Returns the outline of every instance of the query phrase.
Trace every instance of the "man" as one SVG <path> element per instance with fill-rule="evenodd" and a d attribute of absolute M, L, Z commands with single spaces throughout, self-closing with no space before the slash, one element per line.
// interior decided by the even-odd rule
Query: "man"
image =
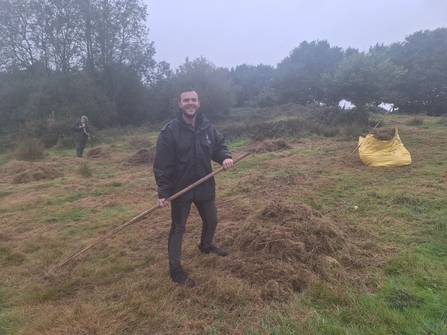
<path fill-rule="evenodd" d="M 88 120 L 87 116 L 83 115 L 81 119 L 73 124 L 72 129 L 74 133 L 74 138 L 76 145 L 76 151 L 77 157 L 82 157 L 87 141 L 88 140 L 90 140 L 89 133 Z"/>
<path fill-rule="evenodd" d="M 177 116 L 161 129 L 156 146 L 156 156 L 153 169 L 158 188 L 158 205 L 165 208 L 168 204 L 167 198 L 182 190 L 212 172 L 211 160 L 221 164 L 225 170 L 233 166 L 232 156 L 223 138 L 211 124 L 207 118 L 199 111 L 200 103 L 197 93 L 193 90 L 186 90 L 181 93 L 178 103 L 179 109 Z M 168 241 L 169 266 L 171 279 L 180 285 L 188 287 L 194 286 L 195 282 L 184 273 L 181 264 L 182 237 L 186 229 L 186 222 L 190 212 L 191 204 L 194 203 L 202 219 L 202 227 L 201 240 L 198 246 L 200 251 L 207 254 L 211 253 L 225 257 L 228 253 L 212 244 L 217 224 L 217 211 L 215 201 L 215 178 L 211 178 L 173 200 L 171 204 L 171 228 Z"/>

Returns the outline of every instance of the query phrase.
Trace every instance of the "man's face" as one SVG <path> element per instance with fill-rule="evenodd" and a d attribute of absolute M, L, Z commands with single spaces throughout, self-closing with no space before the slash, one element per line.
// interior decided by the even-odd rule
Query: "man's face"
<path fill-rule="evenodd" d="M 86 123 L 86 119 L 85 118 L 81 118 L 81 121 L 84 125 Z"/>
<path fill-rule="evenodd" d="M 190 91 L 192 92 L 183 92 L 180 97 L 180 101 L 178 103 L 179 107 L 182 111 L 182 115 L 187 118 L 192 119 L 197 115 L 198 110 L 200 106 L 200 102 L 198 98 L 198 94 L 194 91 Z"/>

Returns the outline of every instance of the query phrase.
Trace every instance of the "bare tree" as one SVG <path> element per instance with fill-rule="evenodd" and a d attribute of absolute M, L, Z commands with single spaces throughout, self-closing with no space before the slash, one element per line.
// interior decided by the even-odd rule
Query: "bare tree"
<path fill-rule="evenodd" d="M 147 14 L 145 5 L 139 0 L 32 0 L 28 1 L 14 0 L 0 0 L 0 63 L 3 68 L 14 66 L 24 69 L 30 69 L 40 63 L 44 65 L 46 69 L 64 73 L 70 73 L 85 69 L 92 75 L 96 70 L 103 74 L 103 80 L 110 83 L 112 72 L 120 71 L 123 66 L 131 67 L 142 76 L 149 75 L 150 70 L 156 65 L 153 56 L 155 52 L 152 43 L 148 41 L 148 29 L 144 24 Z"/>
<path fill-rule="evenodd" d="M 37 35 L 36 29 L 39 25 L 38 19 L 35 13 L 32 9 L 29 3 L 18 1 L 0 0 L 0 59 L 0 63 L 3 69 L 16 66 L 25 69 L 32 70 L 39 58 L 39 52 L 36 41 Z"/>

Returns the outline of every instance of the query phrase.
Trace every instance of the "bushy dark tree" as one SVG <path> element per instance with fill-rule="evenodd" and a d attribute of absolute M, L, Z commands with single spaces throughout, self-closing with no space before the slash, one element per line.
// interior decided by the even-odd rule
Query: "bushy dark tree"
<path fill-rule="evenodd" d="M 148 120 L 147 112 L 148 96 L 148 90 L 135 71 L 135 70 L 129 67 L 122 67 L 119 69 L 111 68 L 109 70 L 114 78 L 118 78 L 116 82 L 120 84 L 115 86 L 115 102 L 117 113 L 117 120 L 120 125 L 139 125 Z M 117 71 L 117 73 L 113 73 L 112 71 Z"/>
<path fill-rule="evenodd" d="M 342 61 L 333 76 L 326 75 L 324 79 L 326 87 L 332 86 L 342 98 L 352 102 L 359 111 L 363 110 L 366 104 L 378 105 L 384 102 L 390 102 L 393 98 L 393 92 L 400 81 L 404 72 L 403 68 L 393 64 L 381 53 L 354 53 Z"/>
<path fill-rule="evenodd" d="M 404 67 L 407 71 L 404 75 L 403 79 L 398 87 L 402 97 L 394 101 L 396 106 L 403 112 L 408 113 L 416 113 L 425 112 L 429 115 L 441 115 L 447 113 L 447 28 L 441 28 L 431 31 L 427 30 L 417 32 L 407 37 L 404 42 L 395 43 L 390 46 L 389 57 L 393 63 Z"/>
<path fill-rule="evenodd" d="M 245 103 L 246 106 L 253 107 L 262 107 L 260 108 L 271 107 L 277 105 L 279 100 L 278 95 L 275 89 L 267 87 L 267 88 L 262 89 L 255 97 Z"/>
<path fill-rule="evenodd" d="M 147 97 L 148 97 L 147 112 L 147 120 L 153 123 L 157 123 L 167 121 L 173 118 L 175 114 L 176 108 L 175 101 L 172 99 L 175 99 L 176 93 L 172 79 L 164 79 L 157 82 L 157 83 L 150 87 Z"/>
<path fill-rule="evenodd" d="M 95 127 L 99 128 L 115 126 L 117 121 L 118 111 L 115 104 L 108 99 L 105 91 L 96 85 L 92 78 L 83 73 L 69 78 L 71 78 L 69 83 L 70 87 L 67 91 L 70 101 L 68 104 L 70 108 L 65 107 L 66 110 L 71 112 L 65 115 L 73 115 L 77 118 L 85 114 L 89 115 L 89 120 Z"/>
<path fill-rule="evenodd" d="M 31 120 L 45 120 L 53 111 L 56 117 L 70 118 L 75 120 L 84 114 L 89 115 L 91 121 L 99 128 L 114 125 L 116 120 L 116 112 L 115 105 L 110 102 L 104 91 L 97 87 L 91 78 L 83 74 L 73 75 L 58 73 L 51 76 L 37 76 L 17 70 L 0 74 L 0 111 L 1 120 L 0 129 L 3 133 L 10 132 Z"/>
<path fill-rule="evenodd" d="M 236 107 L 242 107 L 249 102 L 253 102 L 262 91 L 266 91 L 270 89 L 271 83 L 273 78 L 273 74 L 275 70 L 273 66 L 265 65 L 261 64 L 256 66 L 252 65 L 243 64 L 237 66 L 229 71 L 229 77 L 236 86 Z"/>
<path fill-rule="evenodd" d="M 142 76 L 148 76 L 155 63 L 153 56 L 155 52 L 152 42 L 148 42 L 148 29 L 145 24 L 147 13 L 146 6 L 139 0 L 30 0 L 26 1 L 0 0 L 0 62 L 6 69 L 13 66 L 22 69 L 32 69 L 34 65 L 40 63 L 50 70 L 63 73 L 76 72 L 84 68 L 88 69 L 92 75 L 94 71 L 101 71 L 106 77 L 108 66 L 130 66 Z"/>
<path fill-rule="evenodd" d="M 95 99 L 85 99 L 83 105 L 89 105 L 89 112 L 102 126 L 117 121 L 125 124 L 137 122 L 145 117 L 142 102 L 146 99 L 147 90 L 142 83 L 151 81 L 156 63 L 153 58 L 155 51 L 153 43 L 148 41 L 148 29 L 145 23 L 147 15 L 146 7 L 141 0 L 30 0 L 26 1 L 0 0 L 0 66 L 3 71 L 23 70 L 28 81 L 33 82 L 29 91 L 22 91 L 22 102 L 14 106 L 7 113 L 19 113 L 15 120 L 21 120 L 54 110 L 62 112 L 73 109 L 73 106 L 61 106 L 60 101 L 68 102 L 67 96 L 75 94 L 67 91 L 74 88 L 68 84 L 78 80 L 80 73 L 88 74 L 90 78 L 86 84 L 86 88 Z M 107 113 L 95 106 L 104 105 L 103 96 L 109 99 Z M 61 82 L 61 74 L 74 76 Z M 53 95 L 48 88 L 55 83 Z M 28 100 L 35 103 L 26 105 Z M 114 117 L 118 111 L 119 118 Z"/>
<path fill-rule="evenodd" d="M 90 0 L 90 15 L 97 20 L 90 19 L 90 25 L 92 33 L 92 50 L 90 56 L 96 70 L 96 78 L 103 86 L 111 100 L 119 105 L 124 105 L 130 102 L 116 100 L 123 96 L 119 93 L 125 83 L 120 81 L 120 78 L 127 78 L 128 73 L 133 73 L 138 79 L 148 78 L 156 64 L 153 58 L 155 51 L 152 42 L 147 41 L 148 31 L 145 25 L 145 20 L 147 16 L 146 7 L 140 0 Z"/>
<path fill-rule="evenodd" d="M 331 72 L 326 72 L 321 75 L 321 84 L 322 86 L 324 99 L 321 102 L 328 106 L 338 106 L 341 100 L 343 100 L 345 95 L 346 95 L 342 87 L 338 83 L 334 81 L 334 76 L 336 71 Z M 344 59 L 354 55 L 358 55 L 359 53 L 358 49 L 349 48 L 344 51 Z"/>
<path fill-rule="evenodd" d="M 274 80 L 274 86 L 280 97 L 281 103 L 293 102 L 305 105 L 316 102 L 326 102 L 327 100 L 321 79 L 323 74 L 330 74 L 334 73 L 343 58 L 343 52 L 341 48 L 337 47 L 331 47 L 327 41 L 314 41 L 309 43 L 305 40 L 296 48 L 290 52 L 290 55 L 280 62 L 277 67 Z"/>

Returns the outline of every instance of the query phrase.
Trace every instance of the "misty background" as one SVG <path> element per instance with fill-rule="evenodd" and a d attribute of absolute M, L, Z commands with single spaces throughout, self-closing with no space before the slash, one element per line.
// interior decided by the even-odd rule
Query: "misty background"
<path fill-rule="evenodd" d="M 357 48 L 361 51 L 366 51 L 377 43 L 388 45 L 394 42 L 404 41 L 405 37 L 421 30 L 430 30 L 447 26 L 447 1 L 441 0 L 317 0 L 313 1 L 301 0 L 263 0 L 259 1 L 245 0 L 208 1 L 204 0 L 181 1 L 175 0 L 153 1 L 145 0 L 149 15 L 146 23 L 150 30 L 150 39 L 155 42 L 156 54 L 155 58 L 159 61 L 165 60 L 174 67 L 180 65 L 187 56 L 191 59 L 202 56 L 210 60 L 218 66 L 231 68 L 244 63 L 253 65 L 262 64 L 275 66 L 303 41 L 326 40 L 333 46 Z"/>
<path fill-rule="evenodd" d="M 444 25 L 447 2 L 439 0 L 387 1 L 238 1 L 231 0 L 210 2 L 195 0 L 188 1 L 100 0 L 34 0 L 22 1 L 0 0 L 0 137 L 0 151 L 5 151 L 22 138 L 40 139 L 47 148 L 58 144 L 62 139 L 71 137 L 70 125 L 82 115 L 87 115 L 93 129 L 125 127 L 159 127 L 175 116 L 179 91 L 192 86 L 199 94 L 202 112 L 213 122 L 249 117 L 250 121 L 286 109 L 292 114 L 310 106 L 313 110 L 305 116 L 327 125 L 353 123 L 357 128 L 368 126 L 370 112 L 385 112 L 380 106 L 393 106 L 396 112 L 440 116 L 446 114 L 447 98 L 447 29 Z M 354 110 L 348 113 L 344 108 L 346 100 Z M 336 136 L 338 130 L 324 132 Z"/>

